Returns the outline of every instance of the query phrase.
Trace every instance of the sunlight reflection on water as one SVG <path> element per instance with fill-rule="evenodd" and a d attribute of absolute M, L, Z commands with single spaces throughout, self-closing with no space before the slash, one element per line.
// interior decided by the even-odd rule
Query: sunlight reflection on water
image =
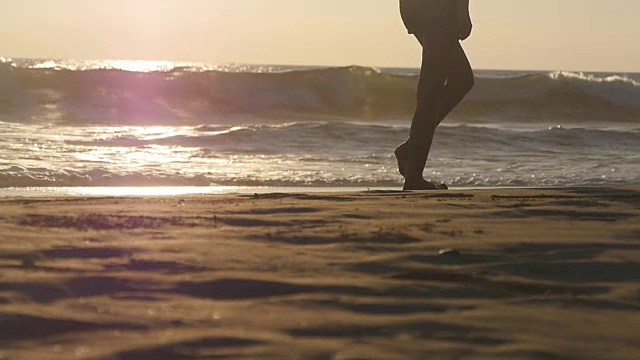
<path fill-rule="evenodd" d="M 337 193 L 350 192 L 356 192 L 385 190 L 400 190 L 383 187 L 373 187 L 369 188 L 365 187 L 254 187 L 232 186 L 186 187 L 175 186 L 177 187 L 36 187 L 14 188 L 0 188 L 0 197 L 47 197 L 70 196 L 85 196 L 89 197 L 100 196 L 127 197 L 138 196 L 142 197 L 165 196 L 204 195 L 229 194 L 257 194 L 280 193 L 326 193 L 333 192 Z"/>
<path fill-rule="evenodd" d="M 22 196 L 26 197 L 39 196 L 114 196 L 118 197 L 123 196 L 168 196 L 191 195 L 208 194 L 229 193 L 234 192 L 235 187 L 216 186 L 214 187 L 162 187 L 157 187 L 40 187 L 18 188 L 10 188 L 0 189 L 0 196 Z"/>

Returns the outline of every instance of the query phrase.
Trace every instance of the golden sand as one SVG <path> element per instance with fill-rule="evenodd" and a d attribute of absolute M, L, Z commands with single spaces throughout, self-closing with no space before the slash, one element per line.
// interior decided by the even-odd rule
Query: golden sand
<path fill-rule="evenodd" d="M 0 200 L 0 359 L 460 359 L 639 359 L 640 355 L 640 187 L 521 190 L 481 190 L 437 192 L 374 192 L 329 194 L 212 195 L 208 196 L 10 199 Z"/>

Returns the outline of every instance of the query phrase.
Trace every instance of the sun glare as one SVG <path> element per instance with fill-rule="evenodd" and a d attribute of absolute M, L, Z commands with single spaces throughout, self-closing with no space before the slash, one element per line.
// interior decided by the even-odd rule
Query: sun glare
<path fill-rule="evenodd" d="M 175 63 L 168 61 L 159 61 L 137 60 L 105 60 L 103 66 L 104 68 L 111 69 L 118 69 L 126 71 L 137 72 L 162 72 L 171 71 L 175 67 Z"/>

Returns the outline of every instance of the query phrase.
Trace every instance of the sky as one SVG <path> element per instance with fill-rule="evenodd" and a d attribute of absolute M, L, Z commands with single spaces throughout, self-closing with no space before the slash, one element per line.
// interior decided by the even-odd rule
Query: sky
<path fill-rule="evenodd" d="M 218 64 L 229 63 L 308 65 L 356 65 L 390 67 L 419 67 L 420 49 L 416 41 L 406 33 L 399 16 L 397 0 L 20 0 L 3 2 L 0 14 L 0 56 L 13 57 L 72 59 L 129 59 L 195 61 Z M 640 72 L 640 22 L 637 17 L 640 12 L 640 0 L 470 0 L 475 32 L 464 44 L 474 67 L 478 69 L 559 70 Z"/>

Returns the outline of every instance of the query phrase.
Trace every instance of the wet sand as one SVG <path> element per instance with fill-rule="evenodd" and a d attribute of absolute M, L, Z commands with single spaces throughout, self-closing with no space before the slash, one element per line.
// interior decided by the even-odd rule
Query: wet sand
<path fill-rule="evenodd" d="M 167 197 L 17 198 L 0 200 L 0 359 L 478 359 L 640 359 L 640 187 L 609 188 L 601 187 L 530 190 L 508 189 L 405 193 L 389 191 L 356 193 L 225 195 Z"/>

